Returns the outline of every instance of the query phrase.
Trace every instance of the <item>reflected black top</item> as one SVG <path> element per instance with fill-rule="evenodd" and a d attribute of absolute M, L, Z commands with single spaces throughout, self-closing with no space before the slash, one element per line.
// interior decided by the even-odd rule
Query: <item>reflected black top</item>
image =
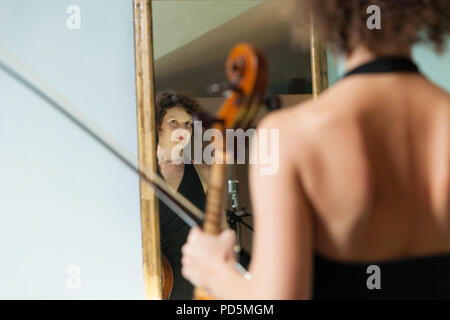
<path fill-rule="evenodd" d="M 391 261 L 383 261 L 367 263 L 349 263 L 334 261 L 315 253 L 313 299 L 450 299 L 450 254 L 445 255 L 399 259 Z M 365 64 L 347 73 L 345 77 L 360 74 L 367 74 L 397 72 L 403 72 L 420 73 L 418 68 L 410 59 L 399 57 L 385 57 Z M 379 268 L 368 268 L 373 265 Z"/>
<path fill-rule="evenodd" d="M 191 283 L 182 277 L 181 272 L 181 248 L 186 242 L 190 227 L 160 200 L 159 202 L 160 235 L 162 252 L 168 259 L 172 268 L 174 276 L 174 284 L 170 299 L 174 300 L 187 299 L 192 299 L 193 293 L 193 287 Z M 193 164 L 185 164 L 183 177 L 177 191 L 183 195 L 202 211 L 204 211 L 206 198 L 202 184 L 200 179 Z"/>

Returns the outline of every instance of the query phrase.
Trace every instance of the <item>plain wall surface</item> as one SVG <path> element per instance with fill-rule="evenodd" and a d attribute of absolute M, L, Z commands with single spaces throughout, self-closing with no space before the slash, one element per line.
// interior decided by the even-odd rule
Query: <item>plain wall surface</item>
<path fill-rule="evenodd" d="M 0 299 L 144 299 L 138 177 L 88 136 L 56 112 L 45 102 L 0 70 Z M 134 68 L 133 13 L 132 1 L 116 0 L 0 0 L 0 44 L 54 88 L 137 157 L 136 102 Z M 69 30 L 65 24 L 70 15 L 65 11 L 73 3 L 81 8 L 81 30 Z M 71 278 L 67 268 L 73 265 L 80 267 L 80 290 L 69 290 L 67 283 Z"/>
<path fill-rule="evenodd" d="M 424 75 L 426 76 L 432 81 L 448 92 L 450 92 L 450 40 L 447 40 L 446 51 L 442 54 L 437 54 L 430 45 L 424 44 L 420 44 L 415 46 L 413 51 L 413 55 L 419 66 Z"/>

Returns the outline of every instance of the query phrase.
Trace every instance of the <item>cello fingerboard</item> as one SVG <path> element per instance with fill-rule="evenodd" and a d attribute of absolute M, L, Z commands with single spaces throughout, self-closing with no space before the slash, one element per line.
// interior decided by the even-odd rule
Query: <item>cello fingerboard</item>
<path fill-rule="evenodd" d="M 218 163 L 212 165 L 210 175 L 208 186 L 208 194 L 206 206 L 206 210 L 204 222 L 204 230 L 207 234 L 211 234 L 216 235 L 220 233 L 220 225 L 222 213 L 222 206 L 223 194 L 225 179 L 225 164 L 216 164 Z"/>

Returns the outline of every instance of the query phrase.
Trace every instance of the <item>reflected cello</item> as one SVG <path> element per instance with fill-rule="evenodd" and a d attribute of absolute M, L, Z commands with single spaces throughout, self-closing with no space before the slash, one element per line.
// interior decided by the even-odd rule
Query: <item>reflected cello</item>
<path fill-rule="evenodd" d="M 220 109 L 214 122 L 213 127 L 221 132 L 224 138 L 227 129 L 247 129 L 251 127 L 263 104 L 268 81 L 268 72 L 266 59 L 262 53 L 256 48 L 246 43 L 240 43 L 233 48 L 230 53 L 226 62 L 226 72 L 229 83 L 226 85 L 227 97 Z M 208 191 L 206 205 L 206 210 L 203 227 L 205 233 L 213 235 L 218 235 L 221 231 L 220 225 L 223 209 L 223 195 L 226 172 L 226 161 L 233 155 L 228 152 L 225 142 L 214 139 L 213 141 L 215 153 L 215 160 L 211 168 L 208 186 Z M 197 300 L 204 300 L 213 299 L 202 289 L 196 286 L 193 297 Z"/>

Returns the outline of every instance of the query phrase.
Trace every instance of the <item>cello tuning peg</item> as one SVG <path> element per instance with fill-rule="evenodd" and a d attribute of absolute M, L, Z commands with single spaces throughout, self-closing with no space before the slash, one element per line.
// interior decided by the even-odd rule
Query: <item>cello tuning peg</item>
<path fill-rule="evenodd" d="M 229 90 L 230 85 L 228 83 L 224 82 L 222 83 L 215 83 L 210 86 L 209 85 L 208 91 L 211 95 L 215 95 L 220 94 L 220 95 Z"/>
<path fill-rule="evenodd" d="M 209 85 L 208 91 L 210 95 L 217 95 L 228 94 L 226 93 L 230 91 L 237 92 L 241 92 L 241 89 L 236 85 L 229 83 L 225 82 L 223 83 L 215 83 L 210 86 Z"/>
<path fill-rule="evenodd" d="M 282 104 L 281 100 L 278 96 L 274 95 L 271 96 L 267 97 L 266 97 L 264 101 L 265 106 L 266 106 L 269 111 L 274 111 L 278 110 L 282 108 Z"/>
<path fill-rule="evenodd" d="M 210 94 L 219 94 L 223 92 L 223 85 L 218 83 L 216 83 L 212 84 L 209 88 L 209 90 L 208 90 Z"/>

